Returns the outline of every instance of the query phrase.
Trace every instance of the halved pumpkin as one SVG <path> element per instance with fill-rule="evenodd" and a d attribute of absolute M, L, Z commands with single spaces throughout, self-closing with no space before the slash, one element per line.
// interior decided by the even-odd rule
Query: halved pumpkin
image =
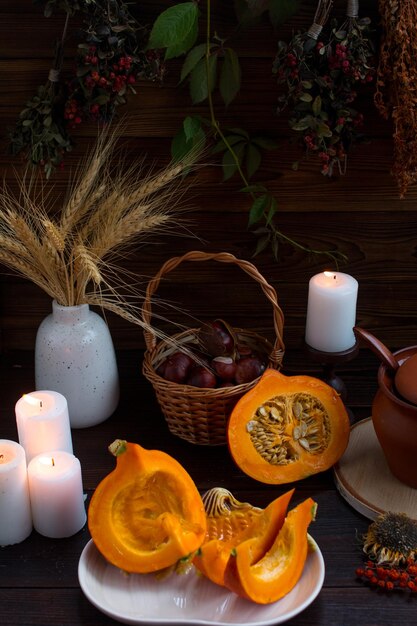
<path fill-rule="evenodd" d="M 307 530 L 310 522 L 314 520 L 317 506 L 311 498 L 308 498 L 289 512 L 282 527 L 269 550 L 265 551 L 261 541 L 257 538 L 252 538 L 238 545 L 232 553 L 228 561 L 224 576 L 225 586 L 240 596 L 260 604 L 267 604 L 279 600 L 292 590 L 302 575 L 308 551 L 308 539 Z"/>
<path fill-rule="evenodd" d="M 162 451 L 144 449 L 140 445 L 116 439 L 108 448 L 117 458 L 116 468 L 101 481 L 93 494 L 88 511 L 88 525 L 93 540 L 98 549 L 109 562 L 127 572 L 146 573 L 160 570 L 176 564 L 179 560 L 192 554 L 199 548 L 204 539 L 206 530 L 206 517 L 203 502 L 193 480 L 179 462 Z"/>
<path fill-rule="evenodd" d="M 246 503 L 241 503 L 227 490 L 220 488 L 215 488 L 203 495 L 207 518 L 207 528 L 205 540 L 194 558 L 193 562 L 197 569 L 213 582 L 224 587 L 224 574 L 231 552 L 242 542 L 249 538 L 258 537 L 260 549 L 267 551 L 273 542 L 284 521 L 290 499 L 294 492 L 294 488 L 274 500 L 264 509 L 258 508 Z"/>
<path fill-rule="evenodd" d="M 296 481 L 327 469 L 339 460 L 346 448 L 349 440 L 350 428 L 348 413 L 340 397 L 334 389 L 319 379 L 309 376 L 287 376 L 273 369 L 267 369 L 258 383 L 239 400 L 232 411 L 228 424 L 228 443 L 231 454 L 238 467 L 249 476 L 261 482 L 271 484 L 281 484 Z"/>

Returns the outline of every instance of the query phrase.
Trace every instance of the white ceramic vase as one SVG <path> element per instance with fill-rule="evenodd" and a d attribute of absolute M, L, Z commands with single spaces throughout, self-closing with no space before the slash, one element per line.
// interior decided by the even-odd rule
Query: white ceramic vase
<path fill-rule="evenodd" d="M 117 364 L 113 343 L 108 326 L 102 317 L 90 309 L 88 304 L 73 306 L 62 306 L 53 300 L 51 314 L 44 319 L 37 332 L 35 348 L 35 384 L 37 390 L 51 390 L 61 393 L 67 400 L 71 428 L 83 428 L 93 426 L 106 420 L 116 409 L 119 399 L 119 380 Z"/>

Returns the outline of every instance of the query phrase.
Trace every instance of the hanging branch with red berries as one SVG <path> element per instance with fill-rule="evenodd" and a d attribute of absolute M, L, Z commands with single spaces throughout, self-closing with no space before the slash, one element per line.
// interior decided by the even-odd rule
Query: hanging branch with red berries
<path fill-rule="evenodd" d="M 85 121 L 110 122 L 118 106 L 125 103 L 129 92 L 135 93 L 135 85 L 140 79 L 155 80 L 162 78 L 163 68 L 158 53 L 152 50 L 146 52 L 147 32 L 132 15 L 123 0 L 34 0 L 44 5 L 44 13 L 47 18 L 57 9 L 65 13 L 63 32 L 56 45 L 53 66 L 49 73 L 47 81 L 27 103 L 20 116 L 10 137 L 12 155 L 20 154 L 33 165 L 43 167 L 47 177 L 58 167 L 62 166 L 65 153 L 73 148 L 71 129 Z M 67 38 L 70 18 L 77 15 L 82 17 L 81 40 L 77 49 L 74 73 L 62 76 L 64 49 Z"/>
<path fill-rule="evenodd" d="M 372 82 L 375 76 L 374 57 L 374 48 L 369 18 L 358 18 L 359 4 L 357 0 L 348 0 L 345 20 L 340 25 L 335 18 L 327 25 L 332 3 L 321 0 L 318 4 L 313 24 L 306 32 L 296 34 L 288 44 L 280 40 L 274 66 L 278 84 L 284 86 L 284 92 L 278 98 L 278 113 L 289 110 L 289 123 L 299 140 L 306 155 L 317 155 L 322 175 L 331 176 L 336 172 L 343 175 L 346 171 L 347 155 L 353 144 L 363 138 L 361 130 L 363 123 L 363 115 L 351 106 L 358 97 L 358 89 L 361 85 Z M 295 162 L 294 169 L 299 166 Z"/>

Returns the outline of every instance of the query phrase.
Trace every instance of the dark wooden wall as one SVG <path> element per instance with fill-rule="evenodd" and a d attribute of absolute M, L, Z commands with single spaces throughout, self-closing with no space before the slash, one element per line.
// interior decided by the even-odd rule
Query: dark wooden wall
<path fill-rule="evenodd" d="M 277 89 L 271 68 L 278 38 L 288 38 L 293 29 L 308 27 L 311 21 L 315 3 L 303 0 L 296 17 L 275 33 L 266 21 L 238 36 L 234 45 L 239 51 L 243 68 L 243 90 L 227 111 L 217 103 L 217 113 L 223 126 L 233 125 L 268 134 L 279 142 L 279 149 L 266 155 L 255 180 L 264 181 L 279 201 L 278 224 L 283 233 L 305 245 L 318 249 L 336 249 L 348 256 L 348 262 L 339 268 L 359 280 L 358 323 L 373 331 L 393 349 L 417 342 L 417 189 L 411 188 L 404 200 L 399 199 L 396 183 L 390 173 L 392 162 L 392 130 L 389 123 L 382 120 L 374 107 L 372 86 L 363 96 L 360 105 L 365 115 L 369 142 L 354 149 L 350 155 L 346 175 L 329 180 L 320 175 L 315 159 L 304 163 L 296 173 L 290 166 L 300 153 L 291 143 L 286 117 L 275 114 Z M 41 7 L 32 5 L 31 0 L 2 0 L 0 7 L 0 175 L 14 188 L 14 168 L 22 169 L 21 163 L 7 154 L 6 135 L 27 100 L 47 77 L 55 39 L 62 29 L 62 16 L 44 18 Z M 247 229 L 248 201 L 238 192 L 240 180 L 222 183 L 219 165 L 211 164 L 199 171 L 192 195 L 195 210 L 189 215 L 196 238 L 164 237 L 133 252 L 129 259 L 129 269 L 147 279 L 155 274 L 166 259 L 190 250 L 227 251 L 250 261 L 255 241 Z M 237 268 L 225 268 L 214 263 L 190 263 L 178 268 L 160 294 L 183 306 L 199 319 L 221 316 L 238 326 L 251 328 L 271 337 L 271 309 L 258 287 Z M 204 104 L 193 108 L 186 88 L 177 85 L 180 61 L 170 63 L 164 87 L 144 82 L 125 109 L 125 136 L 131 153 L 162 165 L 168 162 L 170 142 L 186 113 L 208 114 Z M 307 255 L 289 246 L 282 246 L 279 262 L 267 251 L 252 260 L 270 283 L 276 288 L 285 317 L 285 340 L 288 356 L 303 344 L 308 283 L 312 275 L 330 266 L 325 258 Z M 3 271 L 0 277 L 1 314 L 0 321 L 2 351 L 33 348 L 37 326 L 50 309 L 50 299 L 36 287 Z M 75 133 L 76 147 L 67 158 L 65 170 L 52 177 L 50 184 L 58 207 L 60 196 L 65 190 L 69 174 L 95 137 L 96 126 L 83 124 Z M 142 330 L 110 315 L 109 320 L 116 348 L 143 348 Z M 213 20 L 219 33 L 228 32 L 234 23 L 232 1 L 215 1 L 213 5 Z M 137 3 L 135 10 L 141 20 L 150 21 L 171 2 L 146 0 Z M 377 0 L 360 2 L 360 15 L 369 15 L 378 23 Z M 334 12 L 342 15 L 346 4 L 337 0 Z"/>

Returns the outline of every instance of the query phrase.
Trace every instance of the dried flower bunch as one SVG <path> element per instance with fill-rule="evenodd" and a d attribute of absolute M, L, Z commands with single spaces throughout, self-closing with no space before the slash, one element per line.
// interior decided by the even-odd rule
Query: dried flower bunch
<path fill-rule="evenodd" d="M 346 20 L 340 25 L 336 19 L 331 20 L 328 28 L 323 30 L 329 15 L 332 3 L 322 0 L 318 5 L 314 22 L 308 31 L 296 34 L 288 44 L 280 40 L 274 66 L 278 84 L 286 87 L 278 99 L 278 112 L 290 108 L 289 125 L 297 134 L 305 151 L 318 156 L 322 174 L 331 176 L 337 167 L 339 173 L 345 173 L 347 154 L 352 144 L 360 139 L 362 134 L 360 129 L 363 123 L 363 115 L 352 107 L 352 103 L 357 99 L 359 86 L 373 81 L 375 74 L 374 63 L 374 50 L 371 38 L 370 22 L 368 18 L 357 18 L 358 2 L 349 2 Z"/>
<path fill-rule="evenodd" d="M 135 323 L 143 324 L 141 317 L 136 311 L 138 307 L 133 278 L 127 275 L 126 270 L 119 271 L 116 262 L 122 258 L 130 244 L 147 239 L 151 235 L 179 231 L 178 215 L 183 209 L 181 202 L 186 186 L 182 181 L 181 175 L 194 164 L 197 152 L 179 163 L 170 165 L 158 172 L 145 170 L 143 164 L 126 165 L 120 158 L 116 163 L 115 138 L 120 128 L 101 134 L 95 147 L 79 167 L 79 174 L 61 210 L 56 216 L 47 208 L 42 190 L 34 197 L 32 180 L 19 180 L 19 196 L 15 195 L 3 186 L 0 191 L 0 262 L 37 285 L 60 304 L 66 306 L 88 303 L 110 310 Z M 134 296 L 136 307 L 128 300 Z"/>
<path fill-rule="evenodd" d="M 417 103 L 416 85 L 417 81 L 417 64 L 415 48 L 415 42 L 417 35 L 417 6 L 415 2 L 394 0 L 379 0 L 379 7 L 382 29 L 382 35 L 380 49 L 375 98 L 376 107 L 385 119 L 392 118 L 394 129 L 393 133 L 394 147 L 394 160 L 392 172 L 397 181 L 401 199 L 405 196 L 409 186 L 417 181 L 417 123 L 415 114 Z"/>

